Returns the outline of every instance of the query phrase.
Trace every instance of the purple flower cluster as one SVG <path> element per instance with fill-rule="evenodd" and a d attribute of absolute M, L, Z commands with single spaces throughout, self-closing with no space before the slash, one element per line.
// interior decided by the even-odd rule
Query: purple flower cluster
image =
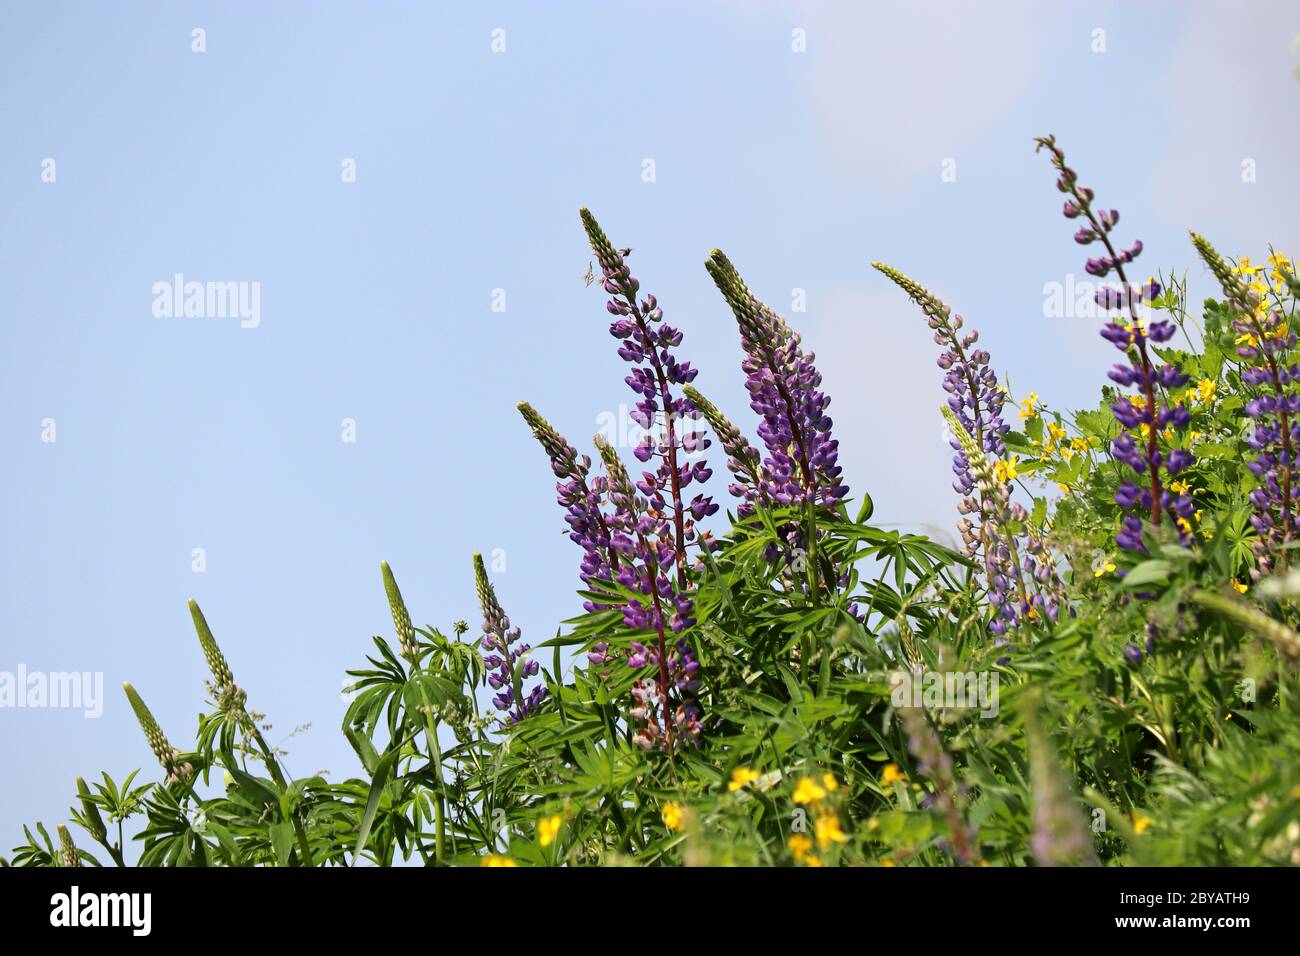
<path fill-rule="evenodd" d="M 489 669 L 488 682 L 497 693 L 492 700 L 497 709 L 506 713 L 504 724 L 517 723 L 536 711 L 547 693 L 546 684 L 540 683 L 525 695 L 523 681 L 538 674 L 539 664 L 526 658 L 531 645 L 519 642 L 520 629 L 512 626 L 500 605 L 488 577 L 480 553 L 473 554 L 476 589 L 483 617 L 480 649 L 484 665 Z"/>
<path fill-rule="evenodd" d="M 1193 464 L 1193 456 L 1185 448 L 1173 447 L 1162 454 L 1158 436 L 1168 428 L 1183 433 L 1191 420 L 1186 408 L 1157 400 L 1157 387 L 1167 390 L 1183 386 L 1188 379 L 1178 367 L 1166 363 L 1157 368 L 1149 357 L 1148 342 L 1165 343 L 1176 333 L 1173 323 L 1163 319 L 1144 327 L 1138 316 L 1137 305 L 1158 295 L 1161 287 L 1152 280 L 1138 287 L 1130 284 L 1123 269 L 1143 251 L 1140 240 L 1129 249 L 1117 251 L 1110 235 L 1120 216 L 1116 210 L 1094 210 L 1094 191 L 1079 184 L 1077 173 L 1066 164 L 1065 157 L 1052 136 L 1037 138 L 1038 149 L 1047 149 L 1058 172 L 1057 189 L 1068 196 L 1062 211 L 1066 218 L 1085 221 L 1074 236 L 1079 244 L 1101 243 L 1107 254 L 1086 260 L 1086 272 L 1102 279 L 1113 271 L 1121 283 L 1119 288 L 1102 288 L 1094 298 L 1103 309 L 1127 309 L 1127 321 L 1108 320 L 1100 334 L 1126 355 L 1126 362 L 1114 365 L 1108 376 L 1120 386 L 1137 388 L 1139 395 L 1112 403 L 1113 414 L 1125 431 L 1112 444 L 1113 457 L 1129 466 L 1142 483 L 1124 480 L 1116 491 L 1115 500 L 1126 513 L 1116 542 L 1123 548 L 1144 554 L 1142 514 L 1149 514 L 1153 524 L 1159 526 L 1163 512 L 1173 512 L 1181 541 L 1186 542 L 1190 535 L 1190 521 L 1195 509 L 1192 499 L 1184 494 L 1174 496 L 1162 485 L 1161 470 L 1171 479 Z"/>
<path fill-rule="evenodd" d="M 705 483 L 712 473 L 703 459 L 686 460 L 701 453 L 711 443 L 692 427 L 698 415 L 688 398 L 674 397 L 672 387 L 690 384 L 698 373 L 688 362 L 679 362 L 672 352 L 682 341 L 681 331 L 663 322 L 663 313 L 652 294 L 638 301 L 639 283 L 627 266 L 625 253 L 614 248 L 589 210 L 581 209 L 581 218 L 602 273 L 604 291 L 611 295 L 605 307 L 615 317 L 608 331 L 621 343 L 617 354 L 635 367 L 624 381 L 639 398 L 630 417 L 647 432 L 662 424 L 658 439 L 647 435 L 633 453 L 643 463 L 659 460 L 654 472 L 645 472 L 637 485 L 656 510 L 669 513 L 673 529 L 672 543 L 679 585 L 685 587 L 686 546 L 696 539 L 695 523 L 719 510 L 710 497 L 698 494 L 687 504 L 683 492 L 693 483 Z"/>
<path fill-rule="evenodd" d="M 751 491 L 760 498 L 764 496 L 761 460 L 759 454 L 732 422 L 697 390 L 688 385 L 683 389 L 686 396 L 705 418 L 717 436 L 728 456 L 727 467 L 736 479 L 729 487 L 729 491 L 734 497 L 745 498 Z"/>
<path fill-rule="evenodd" d="M 1247 386 L 1264 390 L 1247 401 L 1244 410 L 1254 427 L 1247 441 L 1256 457 L 1246 465 L 1260 482 L 1249 495 L 1254 511 L 1250 520 L 1258 535 L 1256 551 L 1259 573 L 1271 572 L 1278 561 L 1285 562 L 1287 544 L 1295 538 L 1296 508 L 1300 493 L 1296 480 L 1296 452 L 1300 445 L 1300 396 L 1295 389 L 1300 382 L 1300 365 L 1285 363 L 1286 356 L 1296 347 L 1297 337 L 1278 310 L 1265 307 L 1204 237 L 1192 233 L 1193 245 L 1222 285 L 1227 303 L 1234 313 L 1231 326 L 1239 333 L 1236 351 L 1245 363 L 1240 376 Z"/>
<path fill-rule="evenodd" d="M 570 538 L 583 549 L 584 554 L 580 569 L 580 577 L 587 586 L 599 581 L 610 582 L 618 568 L 618 555 L 610 546 L 610 533 L 601 510 L 606 481 L 599 476 L 588 481 L 591 460 L 587 455 L 580 456 L 561 434 L 528 403 L 522 401 L 517 407 L 537 439 L 549 456 L 553 472 L 559 480 L 556 486 L 558 503 L 565 509 Z M 584 602 L 584 608 L 589 611 L 605 610 L 605 606 L 589 600 Z"/>
<path fill-rule="evenodd" d="M 705 266 L 735 314 L 740 330 L 744 356 L 741 367 L 745 373 L 751 408 L 763 419 L 757 431 L 767 451 L 757 485 L 734 484 L 745 500 L 740 510 L 742 516 L 753 512 L 754 503 L 764 497 L 778 505 L 836 505 L 848 492 L 838 464 L 838 441 L 831 437 L 832 419 L 825 413 L 831 399 L 820 390 L 821 376 L 814 364 L 815 355 L 800 348 L 800 337 L 778 315 L 752 295 L 726 256 L 714 249 Z"/>
<path fill-rule="evenodd" d="M 1028 514 L 1022 506 L 1011 501 L 1006 483 L 997 481 L 986 455 L 1001 459 L 1006 453 L 1003 437 L 1010 428 L 1000 417 L 1006 398 L 991 367 L 989 352 L 975 347 L 979 334 L 973 330 L 962 333 L 963 319 L 919 283 L 879 261 L 872 266 L 898 285 L 922 309 L 936 344 L 942 349 L 936 364 L 944 371 L 943 388 L 948 393 L 947 406 L 957 426 L 952 437 L 954 489 L 962 497 L 958 504 L 964 553 L 983 562 L 990 602 L 996 609 L 989 628 L 1003 644 L 1006 632 L 1035 610 L 1055 622 L 1065 594 L 1047 547 L 1038 537 L 1018 532 L 1028 526 Z"/>
<path fill-rule="evenodd" d="M 630 597 L 622 608 L 624 624 L 634 630 L 654 632 L 653 646 L 633 640 L 627 664 L 634 668 L 654 667 L 658 681 L 642 681 L 633 692 L 635 705 L 630 713 L 639 723 L 636 739 L 642 747 L 662 746 L 671 752 L 674 740 L 697 741 L 701 730 L 700 711 L 693 697 L 698 688 L 698 663 L 682 632 L 695 623 L 692 600 L 684 588 L 674 583 L 669 574 L 674 561 L 672 531 L 666 516 L 639 496 L 615 450 L 598 434 L 594 439 L 607 471 L 607 492 L 613 511 L 605 517 L 611 532 L 611 546 L 622 558 L 615 580 L 638 597 Z M 587 654 L 592 663 L 603 664 L 608 660 L 609 646 L 604 641 Z M 669 632 L 678 637 L 670 648 L 667 638 Z"/>

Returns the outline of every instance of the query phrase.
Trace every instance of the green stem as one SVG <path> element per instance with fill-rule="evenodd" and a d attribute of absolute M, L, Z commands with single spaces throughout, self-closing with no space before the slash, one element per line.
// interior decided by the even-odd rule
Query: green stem
<path fill-rule="evenodd" d="M 426 743 L 432 760 L 436 767 L 438 788 L 436 792 L 435 809 L 435 859 L 439 864 L 443 863 L 445 851 L 445 783 L 442 767 L 442 755 L 431 710 L 427 695 L 422 684 L 417 684 L 420 694 L 425 725 Z M 418 676 L 421 671 L 419 663 L 411 661 L 411 677 Z"/>

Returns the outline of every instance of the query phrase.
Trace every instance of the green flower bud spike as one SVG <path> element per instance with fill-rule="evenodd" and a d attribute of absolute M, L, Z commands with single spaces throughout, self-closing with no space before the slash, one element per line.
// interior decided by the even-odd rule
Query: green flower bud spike
<path fill-rule="evenodd" d="M 233 685 L 233 676 L 223 655 L 213 636 L 201 610 L 194 599 L 190 599 L 188 605 L 202 649 L 213 677 L 215 685 L 219 688 Z"/>
<path fill-rule="evenodd" d="M 481 554 L 475 551 L 472 556 L 475 579 L 476 592 L 484 620 L 494 624 L 502 619 L 505 615 L 496 596 L 495 591 L 488 577 Z"/>
<path fill-rule="evenodd" d="M 179 751 L 172 748 L 152 714 L 130 683 L 124 683 L 123 688 L 140 724 L 150 748 L 167 774 L 167 783 L 175 783 L 188 776 L 193 770 L 191 764 L 181 762 Z"/>
<path fill-rule="evenodd" d="M 1213 246 L 1201 235 L 1195 232 L 1190 232 L 1191 240 L 1197 252 L 1220 284 L 1230 305 L 1240 311 L 1253 312 L 1257 300 L 1240 277 L 1232 269 Z"/>
<path fill-rule="evenodd" d="M 761 486 L 761 457 L 739 430 L 726 416 L 723 412 L 690 384 L 683 386 L 683 393 L 706 419 L 729 457 L 728 466 L 733 472 L 755 487 Z"/>
<path fill-rule="evenodd" d="M 996 479 L 994 469 L 976 440 L 972 437 L 949 407 L 945 405 L 940 407 L 941 412 L 968 461 L 979 490 L 986 495 L 996 494 L 1002 487 Z"/>
<path fill-rule="evenodd" d="M 380 563 L 384 585 L 400 646 L 402 656 L 412 663 L 418 662 L 419 656 L 419 648 L 412 622 L 390 566 L 386 561 Z"/>
<path fill-rule="evenodd" d="M 60 823 L 57 828 L 61 850 L 61 861 L 63 867 L 78 867 L 82 866 L 77 850 L 70 833 L 65 825 Z"/>
<path fill-rule="evenodd" d="M 82 809 L 83 823 L 96 841 L 102 841 L 106 839 L 107 831 L 98 807 L 93 800 L 89 788 L 83 778 L 78 776 L 76 780 L 77 793 Z"/>
<path fill-rule="evenodd" d="M 212 633 L 200 608 L 194 600 L 190 599 L 188 604 L 201 647 L 213 678 L 211 690 L 219 708 L 227 714 L 227 718 L 236 724 L 246 720 L 246 693 L 234 683 L 233 675 Z"/>

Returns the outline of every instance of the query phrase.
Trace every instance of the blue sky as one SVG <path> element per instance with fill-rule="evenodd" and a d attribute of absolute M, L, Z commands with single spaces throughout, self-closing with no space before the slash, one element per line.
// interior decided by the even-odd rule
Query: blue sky
<path fill-rule="evenodd" d="M 391 626 L 377 566 L 390 561 L 418 623 L 476 622 L 469 554 L 501 549 L 500 598 L 535 645 L 576 610 L 577 549 L 564 538 L 549 469 L 513 407 L 527 398 L 579 446 L 629 398 L 599 292 L 581 282 L 589 260 L 576 210 L 589 205 L 686 339 L 680 352 L 702 371 L 695 384 L 749 429 L 734 322 L 701 265 L 717 245 L 819 355 L 851 489 L 874 495 L 878 522 L 951 529 L 954 519 L 933 349 L 919 314 L 868 263 L 881 258 L 924 282 L 966 316 L 1018 393 L 1031 388 L 1056 407 L 1093 401 L 1111 356 L 1091 319 L 1044 316 L 1044 285 L 1087 278 L 1034 135 L 1054 131 L 1086 183 L 1122 214 L 1121 237 L 1143 239 L 1145 268 L 1189 270 L 1194 302 L 1212 291 L 1184 236 L 1192 226 L 1235 255 L 1299 249 L 1298 3 L 685 3 L 46 4 L 6 1 L 0 9 L 0 287 L 0 438 L 6 451 L 0 560 L 0 671 L 102 671 L 106 698 L 98 720 L 67 709 L 0 708 L 0 846 L 15 845 L 23 821 L 64 819 L 76 773 L 156 771 L 119 686 L 135 684 L 176 744 L 192 737 L 206 673 L 184 602 L 197 598 L 253 705 L 270 716 L 275 741 L 301 723 L 313 727 L 286 744 L 291 771 L 347 777 L 355 763 L 339 732 L 343 676 Z M 195 281 L 259 284 L 261 320 L 154 316 L 152 287 L 178 274 Z M 806 312 L 791 312 L 794 289 L 806 290 Z M 356 442 L 341 441 L 343 419 L 356 421 Z M 712 490 L 727 501 L 720 458 Z M 192 51 L 194 29 L 205 30 L 206 52 Z"/>

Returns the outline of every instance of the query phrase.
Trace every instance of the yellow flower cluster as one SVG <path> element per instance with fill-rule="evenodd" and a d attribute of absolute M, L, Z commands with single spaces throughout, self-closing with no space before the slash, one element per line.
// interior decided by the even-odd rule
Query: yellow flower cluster
<path fill-rule="evenodd" d="M 1020 402 L 1019 418 L 1023 421 L 1036 417 L 1039 410 L 1040 400 L 1037 392 L 1030 392 L 1029 396 Z"/>
<path fill-rule="evenodd" d="M 847 843 L 848 838 L 841 827 L 838 814 L 826 801 L 828 796 L 841 788 L 833 774 L 823 773 L 819 779 L 811 776 L 802 778 L 796 786 L 792 798 L 796 804 L 807 805 L 814 811 L 814 835 L 810 837 L 804 833 L 795 833 L 789 837 L 787 844 L 796 862 L 811 867 L 821 866 L 823 861 L 814 851 L 814 838 L 816 849 L 824 853 L 835 845 Z"/>
<path fill-rule="evenodd" d="M 679 803 L 670 801 L 664 804 L 661 811 L 664 824 L 669 831 L 682 831 L 685 826 L 685 810 Z"/>
<path fill-rule="evenodd" d="M 906 782 L 908 778 L 906 774 L 901 772 L 896 764 L 890 763 L 883 768 L 880 781 L 882 787 L 886 787 L 898 782 Z"/>
<path fill-rule="evenodd" d="M 542 847 L 546 847 L 554 842 L 561 828 L 563 821 L 562 815 L 556 814 L 538 821 L 538 832 L 539 842 Z"/>
<path fill-rule="evenodd" d="M 746 787 L 750 784 L 756 782 L 760 776 L 759 772 L 746 768 L 735 768 L 731 774 L 731 779 L 728 784 L 728 791 L 733 792 Z"/>
<path fill-rule="evenodd" d="M 1272 306 L 1272 299 L 1282 293 L 1287 287 L 1287 276 L 1296 274 L 1296 265 L 1294 260 L 1282 253 L 1275 252 L 1268 258 L 1267 263 L 1270 268 L 1265 276 L 1265 266 L 1252 264 L 1248 257 L 1242 257 L 1232 271 L 1247 280 L 1249 290 L 1257 299 L 1256 314 L 1261 317 L 1267 315 Z M 1243 336 L 1238 340 L 1238 344 L 1256 344 L 1252 336 Z M 1280 337 L 1286 336 L 1285 325 L 1282 326 Z"/>

